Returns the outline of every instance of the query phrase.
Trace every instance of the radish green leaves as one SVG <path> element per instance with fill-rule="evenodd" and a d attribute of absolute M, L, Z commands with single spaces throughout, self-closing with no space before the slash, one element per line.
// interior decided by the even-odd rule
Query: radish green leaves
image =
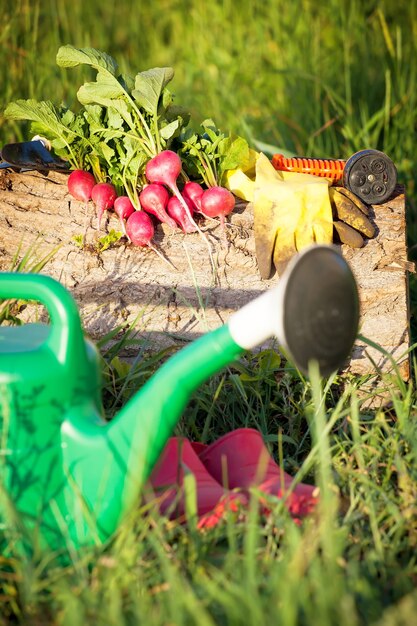
<path fill-rule="evenodd" d="M 186 129 L 190 116 L 185 110 L 174 104 L 173 96 L 167 87 L 175 74 L 171 67 L 157 67 L 138 73 L 133 77 L 120 73 L 117 62 L 108 54 L 92 48 L 77 48 L 67 44 L 59 48 L 56 59 L 58 66 L 67 69 L 85 65 L 96 72 L 94 80 L 85 82 L 78 88 L 77 97 L 82 107 L 76 114 L 64 106 L 56 106 L 49 101 L 21 100 L 9 104 L 5 112 L 5 117 L 31 121 L 31 131 L 47 138 L 56 154 L 70 162 L 73 169 L 91 170 L 98 182 L 112 182 L 119 192 L 126 192 L 134 205 L 138 207 L 138 194 L 146 180 L 144 175 L 146 163 L 162 151 L 172 149 L 178 151 L 183 160 L 185 173 L 189 177 L 196 177 L 208 186 L 220 184 L 226 170 L 238 167 L 247 156 L 248 146 L 244 139 L 226 136 L 219 132 L 210 119 L 202 123 L 202 135 Z"/>
<path fill-rule="evenodd" d="M 194 174 L 193 179 L 201 178 L 208 187 L 221 185 L 226 171 L 240 167 L 249 160 L 249 146 L 245 139 L 238 137 L 226 136 L 218 130 L 211 118 L 201 122 L 201 132 L 195 133 L 188 129 L 183 132 L 181 138 L 182 145 L 180 151 L 180 155 L 187 165 L 187 170 Z"/>

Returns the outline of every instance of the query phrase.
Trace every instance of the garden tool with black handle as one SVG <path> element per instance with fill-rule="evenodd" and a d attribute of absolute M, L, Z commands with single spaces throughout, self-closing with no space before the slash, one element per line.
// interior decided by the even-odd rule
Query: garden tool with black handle
<path fill-rule="evenodd" d="M 14 143 L 4 145 L 0 152 L 2 162 L 0 162 L 0 169 L 12 169 L 16 171 L 27 171 L 34 170 L 43 172 L 58 171 L 66 173 L 70 170 L 70 163 L 53 155 L 48 148 L 47 142 L 39 137 L 34 137 L 31 141 Z"/>

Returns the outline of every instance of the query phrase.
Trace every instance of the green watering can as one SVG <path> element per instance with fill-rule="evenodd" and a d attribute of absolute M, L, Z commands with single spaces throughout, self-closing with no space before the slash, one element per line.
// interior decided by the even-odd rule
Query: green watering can
<path fill-rule="evenodd" d="M 36 300 L 44 305 L 49 312 L 51 323 L 0 328 L 0 460 L 1 466 L 0 517 L 3 528 L 12 528 L 11 512 L 21 520 L 31 542 L 36 541 L 42 550 L 72 550 L 106 541 L 115 531 L 127 513 L 138 504 L 142 488 L 192 394 L 204 381 L 244 353 L 275 335 L 301 370 L 305 372 L 311 359 L 318 361 L 322 374 L 326 375 L 340 367 L 349 354 L 357 333 L 359 310 L 356 284 L 349 266 L 335 248 L 328 246 L 313 246 L 294 258 L 277 285 L 234 313 L 225 325 L 201 337 L 171 357 L 122 409 L 112 421 L 107 422 L 102 418 L 100 372 L 97 350 L 84 338 L 77 307 L 71 295 L 60 283 L 44 275 L 9 273 L 0 274 L 0 297 Z"/>

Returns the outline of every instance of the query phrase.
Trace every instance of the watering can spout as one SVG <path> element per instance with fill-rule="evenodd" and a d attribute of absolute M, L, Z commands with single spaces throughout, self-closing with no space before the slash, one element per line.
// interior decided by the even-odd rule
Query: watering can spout
<path fill-rule="evenodd" d="M 77 485 L 82 486 L 82 503 L 72 490 L 68 494 L 71 500 L 71 508 L 79 509 L 86 505 L 94 514 L 96 525 L 95 530 L 102 540 L 110 536 L 117 527 L 125 513 L 138 503 L 138 497 L 168 439 L 179 420 L 193 392 L 212 375 L 235 360 L 245 349 L 234 342 L 226 325 L 196 340 L 170 358 L 118 413 L 111 422 L 99 424 L 89 416 L 88 422 L 77 412 L 71 412 L 62 425 L 62 438 L 65 464 Z M 86 529 L 86 540 L 92 529 Z"/>
<path fill-rule="evenodd" d="M 19 408 L 9 421 L 13 427 L 7 446 L 15 448 L 14 458 L 7 458 L 9 469 L 5 487 L 24 482 L 24 477 L 29 477 L 27 493 L 15 492 L 16 506 L 28 516 L 35 513 L 41 521 L 41 533 L 49 547 L 57 547 L 64 539 L 76 548 L 96 542 L 101 543 L 111 536 L 127 512 L 137 505 L 141 491 L 167 441 L 195 390 L 206 380 L 248 350 L 260 345 L 274 335 L 300 369 L 306 373 L 311 359 L 318 362 L 322 374 L 327 374 L 341 366 L 350 353 L 357 332 L 359 311 L 356 283 L 348 265 L 334 248 L 327 246 L 313 246 L 294 259 L 277 285 L 234 313 L 225 325 L 199 338 L 172 356 L 130 400 L 109 423 L 102 418 L 96 391 L 87 393 L 88 384 L 93 388 L 95 376 L 87 378 L 94 367 L 85 344 L 77 344 L 83 367 L 64 404 L 50 402 L 50 415 L 41 405 L 37 414 L 31 401 L 31 429 L 21 422 L 23 396 L 18 398 Z M 52 333 L 52 347 L 43 345 L 38 355 L 35 350 L 32 356 L 43 360 L 45 371 L 52 372 L 51 352 L 56 351 L 60 360 L 70 347 L 73 331 L 78 338 L 77 323 L 73 322 L 62 344 L 59 331 Z M 66 368 L 52 381 L 54 389 L 70 376 Z M 52 316 L 59 320 L 61 313 L 58 297 Z M 2 367 L 2 336 L 0 331 L 0 376 Z M 32 450 L 42 450 L 42 459 L 32 455 Z M 39 394 L 39 382 L 36 378 L 32 388 Z M 17 369 L 22 361 L 17 353 L 14 357 Z M 2 425 L 2 408 L 0 402 L 0 430 Z M 8 297 L 2 291 L 0 279 L 0 297 Z M 65 326 L 70 321 L 64 314 Z M 17 297 L 26 297 L 20 291 Z M 71 365 L 77 371 L 77 363 Z"/>

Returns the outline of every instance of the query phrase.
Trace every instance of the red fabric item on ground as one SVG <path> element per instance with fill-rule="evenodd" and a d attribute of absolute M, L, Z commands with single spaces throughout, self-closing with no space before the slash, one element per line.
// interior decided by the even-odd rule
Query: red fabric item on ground
<path fill-rule="evenodd" d="M 316 487 L 305 484 L 297 484 L 289 494 L 288 489 L 293 481 L 292 477 L 281 469 L 272 458 L 258 430 L 241 428 L 233 431 L 225 435 L 201 451 L 200 459 L 213 477 L 220 483 L 231 489 L 239 488 L 245 490 L 254 487 L 266 494 L 285 498 L 286 505 L 293 516 L 299 518 L 306 516 L 314 510 L 318 501 Z"/>
<path fill-rule="evenodd" d="M 255 487 L 262 493 L 285 499 L 285 504 L 295 520 L 299 520 L 313 511 L 318 501 L 315 487 L 305 484 L 298 484 L 289 492 L 293 478 L 278 466 L 269 453 L 260 433 L 253 429 L 235 429 L 209 445 L 189 441 L 184 438 L 176 437 L 170 438 L 150 478 L 150 483 L 156 496 L 160 499 L 159 508 L 161 513 L 172 519 L 185 520 L 185 503 L 183 489 L 184 474 L 188 471 L 194 474 L 196 485 L 198 524 L 200 528 L 214 526 L 222 519 L 226 510 L 237 511 L 248 503 L 249 488 Z M 268 504 L 264 502 L 264 512 L 268 511 Z"/>
<path fill-rule="evenodd" d="M 244 495 L 228 492 L 211 476 L 199 458 L 191 443 L 187 439 L 174 437 L 169 439 L 150 477 L 150 483 L 156 495 L 160 500 L 159 510 L 162 514 L 168 515 L 170 519 L 185 519 L 185 501 L 183 489 L 183 482 L 186 471 L 191 472 L 194 476 L 196 484 L 197 508 L 200 527 L 214 526 L 221 519 L 226 509 L 237 511 L 240 504 L 246 504 L 247 500 Z"/>

